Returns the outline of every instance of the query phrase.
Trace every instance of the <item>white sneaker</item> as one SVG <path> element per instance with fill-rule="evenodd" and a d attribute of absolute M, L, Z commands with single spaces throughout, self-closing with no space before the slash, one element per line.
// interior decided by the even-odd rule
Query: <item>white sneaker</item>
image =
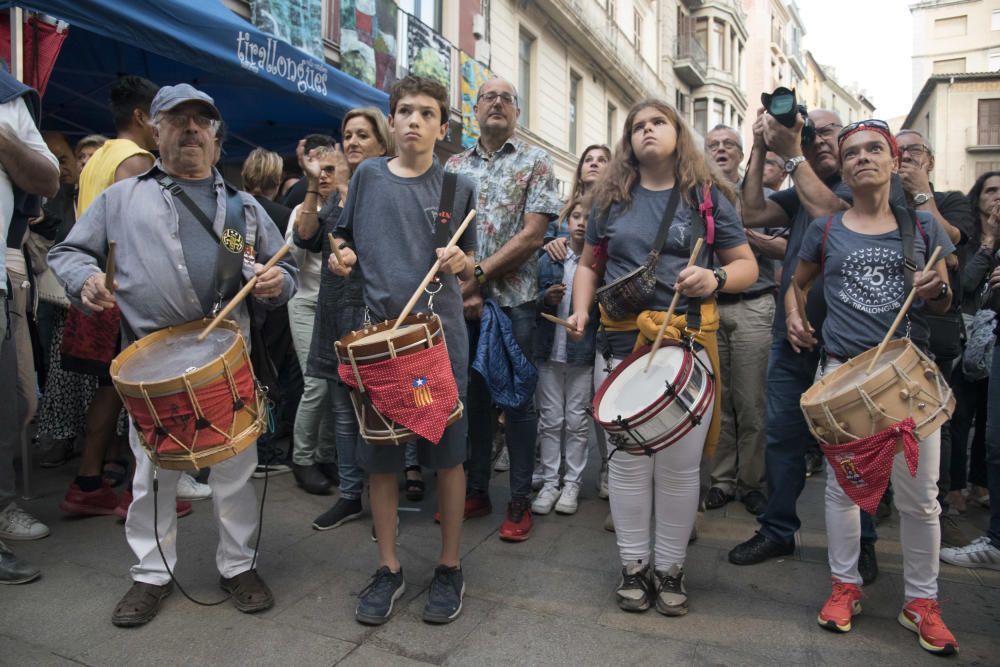
<path fill-rule="evenodd" d="M 542 489 L 545 483 L 544 478 L 542 474 L 538 469 L 533 473 L 532 480 L 532 490 L 538 491 L 538 490 Z"/>
<path fill-rule="evenodd" d="M 598 497 L 602 499 L 608 499 L 609 495 L 608 486 L 608 470 L 606 467 L 601 470 L 598 482 Z"/>
<path fill-rule="evenodd" d="M 12 502 L 0 512 L 0 538 L 15 540 L 34 540 L 46 537 L 50 534 L 49 528 L 27 512 L 20 508 Z"/>
<path fill-rule="evenodd" d="M 549 514 L 560 497 L 560 491 L 558 487 L 554 486 L 545 485 L 538 494 L 532 504 L 531 509 L 532 513 L 542 515 Z"/>
<path fill-rule="evenodd" d="M 209 485 L 200 483 L 190 475 L 186 473 L 182 473 L 178 479 L 177 488 L 177 498 L 183 500 L 198 500 L 207 499 L 212 497 L 212 490 Z"/>
<path fill-rule="evenodd" d="M 555 506 L 555 511 L 560 514 L 568 515 L 573 514 L 577 511 L 578 507 L 579 484 L 569 482 L 565 484 L 559 497 L 558 501 Z"/>
<path fill-rule="evenodd" d="M 940 552 L 940 560 L 960 567 L 975 568 L 984 568 L 1000 570 L 1000 550 L 992 544 L 987 536 L 981 536 L 968 545 L 960 548 L 942 548 Z"/>
<path fill-rule="evenodd" d="M 493 469 L 497 472 L 504 472 L 509 471 L 510 467 L 509 453 L 505 446 L 499 453 L 494 463 Z"/>

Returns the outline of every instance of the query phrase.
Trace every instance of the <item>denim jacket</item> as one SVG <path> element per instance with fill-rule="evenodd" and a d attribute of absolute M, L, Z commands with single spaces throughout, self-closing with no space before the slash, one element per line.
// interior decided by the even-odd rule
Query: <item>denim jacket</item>
<path fill-rule="evenodd" d="M 566 350 L 566 363 L 576 366 L 592 366 L 595 358 L 595 343 L 598 320 L 598 312 L 596 306 L 591 309 L 589 321 L 583 339 L 579 342 L 567 339 Z M 554 261 L 543 251 L 538 261 L 538 290 L 536 298 L 536 307 L 539 313 L 543 312 L 557 316 L 557 307 L 544 304 L 544 295 L 547 288 L 563 281 L 564 269 L 563 263 Z M 535 350 L 536 362 L 549 361 L 555 338 L 555 324 L 543 318 L 539 315 L 537 319 Z"/>

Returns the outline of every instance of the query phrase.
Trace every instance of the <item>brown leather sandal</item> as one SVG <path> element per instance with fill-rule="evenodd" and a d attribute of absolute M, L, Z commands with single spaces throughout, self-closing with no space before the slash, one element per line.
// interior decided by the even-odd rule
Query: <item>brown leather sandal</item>
<path fill-rule="evenodd" d="M 134 582 L 131 588 L 119 602 L 114 611 L 111 620 L 114 625 L 120 627 L 137 627 L 145 624 L 154 618 L 163 599 L 172 593 L 172 582 L 162 586 L 139 582 Z"/>
<path fill-rule="evenodd" d="M 272 593 L 257 573 L 256 569 L 251 569 L 230 578 L 220 578 L 220 587 L 232 596 L 233 605 L 242 613 L 254 613 L 266 610 L 273 606 L 274 600 Z"/>

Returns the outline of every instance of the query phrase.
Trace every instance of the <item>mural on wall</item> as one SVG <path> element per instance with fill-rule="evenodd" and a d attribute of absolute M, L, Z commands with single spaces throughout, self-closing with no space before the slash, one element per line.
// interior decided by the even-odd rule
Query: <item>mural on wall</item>
<path fill-rule="evenodd" d="M 461 100 L 462 124 L 462 146 L 467 149 L 475 145 L 480 135 L 478 123 L 473 110 L 478 89 L 494 75 L 487 67 L 464 52 L 460 52 Z"/>
<path fill-rule="evenodd" d="M 409 74 L 435 79 L 451 91 L 450 81 L 451 63 L 451 44 L 431 28 L 414 17 L 408 15 L 407 26 L 407 61 Z"/>
<path fill-rule="evenodd" d="M 252 22 L 254 26 L 323 61 L 324 57 L 322 37 L 322 0 L 252 0 L 251 5 Z"/>
<path fill-rule="evenodd" d="M 397 57 L 398 9 L 394 0 L 341 0 L 340 28 L 341 70 L 362 81 L 383 90 L 388 89 L 397 79 Z"/>

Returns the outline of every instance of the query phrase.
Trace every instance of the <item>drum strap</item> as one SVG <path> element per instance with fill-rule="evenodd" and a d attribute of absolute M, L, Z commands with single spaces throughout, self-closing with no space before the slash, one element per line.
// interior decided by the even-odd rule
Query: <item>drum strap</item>
<path fill-rule="evenodd" d="M 703 238 L 707 247 L 707 266 L 712 267 L 714 263 L 714 238 L 715 234 L 714 203 L 711 187 L 706 184 L 702 193 L 702 198 L 698 197 L 697 188 L 693 193 L 693 200 L 699 203 L 697 209 L 692 212 L 690 240 L 690 249 L 693 250 L 698 238 Z M 687 320 L 687 329 L 698 330 L 701 326 L 701 311 L 702 297 L 688 297 Z M 701 262 L 696 261 L 696 266 L 701 266 Z"/>
<path fill-rule="evenodd" d="M 222 239 L 215 233 L 213 223 L 206 213 L 199 208 L 179 184 L 162 171 L 154 170 L 153 176 L 161 186 L 165 189 L 178 201 L 183 204 L 214 240 L 219 243 L 213 293 L 213 312 L 217 312 L 221 307 L 222 303 L 236 294 L 242 285 L 242 271 L 246 230 L 246 225 L 243 215 L 243 205 L 238 191 L 226 184 L 226 213 Z"/>
<path fill-rule="evenodd" d="M 451 233 L 453 212 L 456 194 L 457 174 L 452 172 L 444 172 L 442 187 L 439 205 L 434 227 L 434 248 L 445 247 L 450 239 Z M 442 274 L 438 273 L 438 281 Z"/>

